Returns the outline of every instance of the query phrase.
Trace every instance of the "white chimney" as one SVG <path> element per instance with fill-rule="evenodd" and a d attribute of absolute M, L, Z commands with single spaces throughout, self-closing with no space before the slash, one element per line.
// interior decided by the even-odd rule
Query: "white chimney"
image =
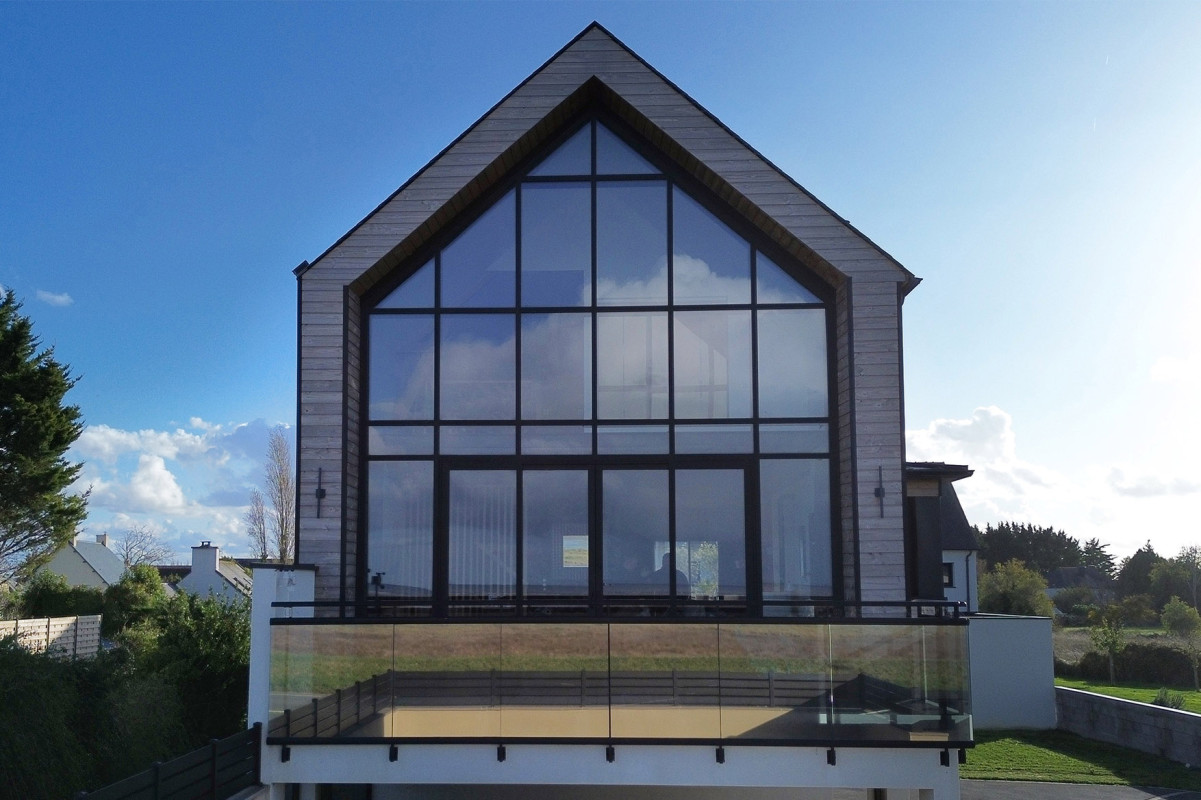
<path fill-rule="evenodd" d="M 219 562 L 219 549 L 206 540 L 201 542 L 199 546 L 192 547 L 192 570 L 194 574 L 198 571 L 216 572 Z"/>

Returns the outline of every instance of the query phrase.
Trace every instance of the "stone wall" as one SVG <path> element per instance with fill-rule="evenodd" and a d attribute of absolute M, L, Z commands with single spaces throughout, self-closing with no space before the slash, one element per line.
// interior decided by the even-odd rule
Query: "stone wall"
<path fill-rule="evenodd" d="M 1063 687 L 1056 687 L 1056 701 L 1059 728 L 1088 738 L 1160 756 L 1191 766 L 1201 765 L 1201 714 L 1197 714 L 1143 703 L 1119 699 Z"/>

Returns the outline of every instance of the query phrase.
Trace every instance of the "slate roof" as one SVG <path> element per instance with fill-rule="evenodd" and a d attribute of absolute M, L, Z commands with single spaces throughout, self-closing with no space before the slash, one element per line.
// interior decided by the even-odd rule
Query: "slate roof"
<path fill-rule="evenodd" d="M 106 584 L 111 585 L 118 583 L 126 570 L 124 562 L 106 546 L 97 542 L 88 542 L 82 541 L 72 545 L 81 557 L 101 578 Z"/>

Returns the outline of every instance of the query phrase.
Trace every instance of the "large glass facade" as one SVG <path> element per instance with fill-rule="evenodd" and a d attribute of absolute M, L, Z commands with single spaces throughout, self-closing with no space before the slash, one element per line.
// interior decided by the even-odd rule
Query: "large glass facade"
<path fill-rule="evenodd" d="M 831 441 L 828 293 L 797 266 L 722 219 L 690 189 L 597 119 L 573 131 L 466 226 L 410 267 L 407 277 L 368 300 L 364 377 L 366 516 L 360 551 L 360 596 L 413 604 L 436 616 L 525 613 L 740 615 L 788 614 L 787 604 L 834 598 Z"/>

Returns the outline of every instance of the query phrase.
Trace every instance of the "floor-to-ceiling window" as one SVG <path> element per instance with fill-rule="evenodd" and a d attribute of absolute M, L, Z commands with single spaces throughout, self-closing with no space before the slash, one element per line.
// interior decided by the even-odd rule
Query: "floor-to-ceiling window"
<path fill-rule="evenodd" d="M 369 306 L 366 329 L 366 511 L 362 585 L 368 598 L 403 600 L 425 613 L 786 614 L 788 602 L 833 596 L 828 304 L 799 280 L 798 266 L 786 268 L 726 223 L 602 122 L 594 119 L 577 129 L 492 204 Z"/>

